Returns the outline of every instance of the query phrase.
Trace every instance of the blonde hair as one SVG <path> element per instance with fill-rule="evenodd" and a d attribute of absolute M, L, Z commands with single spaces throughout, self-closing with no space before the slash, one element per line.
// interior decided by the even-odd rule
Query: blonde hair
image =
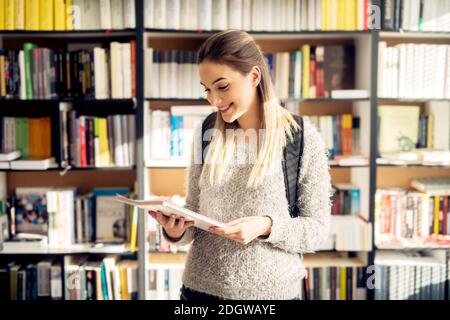
<path fill-rule="evenodd" d="M 262 109 L 263 120 L 261 126 L 264 133 L 261 137 L 255 162 L 247 183 L 247 187 L 255 187 L 262 183 L 263 179 L 275 165 L 281 165 L 282 154 L 287 142 L 286 136 L 291 140 L 295 131 L 301 129 L 290 113 L 280 105 L 276 96 L 270 76 L 269 69 L 263 53 L 252 37 L 246 32 L 235 30 L 227 30 L 213 35 L 206 40 L 199 49 L 197 60 L 198 65 L 207 60 L 215 63 L 224 64 L 239 72 L 243 75 L 247 75 L 255 65 L 261 70 L 261 78 L 257 88 L 257 93 L 262 103 Z M 209 180 L 212 186 L 217 181 L 221 181 L 234 155 L 236 143 L 234 136 L 226 135 L 226 129 L 237 129 L 237 123 L 226 123 L 219 114 L 214 125 L 215 133 L 211 140 L 205 159 L 204 167 L 209 165 L 210 173 Z"/>

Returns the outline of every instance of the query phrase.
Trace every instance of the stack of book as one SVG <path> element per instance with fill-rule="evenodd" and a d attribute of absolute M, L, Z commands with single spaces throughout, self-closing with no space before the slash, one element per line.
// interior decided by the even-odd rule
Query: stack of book
<path fill-rule="evenodd" d="M 17 188 L 14 194 L 8 198 L 7 212 L 8 218 L 8 232 L 4 246 L 13 251 L 15 242 L 21 249 L 46 248 L 58 248 L 78 251 L 88 249 L 77 244 L 109 243 L 127 244 L 130 251 L 135 251 L 137 246 L 137 211 L 113 200 L 116 194 L 128 195 L 129 191 L 124 188 L 116 188 L 106 189 L 98 188 L 86 195 L 77 195 L 75 188 L 58 189 L 54 188 Z M 34 241 L 38 238 L 46 240 Z"/>
<path fill-rule="evenodd" d="M 359 118 L 349 114 L 345 114 L 341 115 L 311 116 L 304 116 L 303 118 L 311 123 L 316 127 L 323 139 L 325 146 L 328 151 L 328 155 L 330 160 L 338 156 L 347 156 L 358 155 L 360 151 L 359 122 Z"/>
<path fill-rule="evenodd" d="M 343 30 L 347 31 L 360 30 L 367 30 L 367 25 L 369 13 L 368 7 L 370 0 L 347 0 L 343 1 L 321 0 L 287 0 L 283 1 L 271 0 L 193 0 L 184 1 L 172 0 L 167 1 L 151 0 L 145 0 L 144 8 L 145 22 L 145 27 L 154 29 L 193 30 L 211 30 L 242 29 L 248 31 L 286 31 Z"/>
<path fill-rule="evenodd" d="M 135 148 L 136 132 L 135 115 L 111 115 L 105 118 L 101 117 L 78 115 L 75 110 L 70 110 L 68 116 L 67 128 L 70 130 L 68 135 L 70 162 L 74 167 L 110 167 L 114 166 L 123 167 L 129 167 L 135 165 L 136 161 L 135 156 Z"/>
<path fill-rule="evenodd" d="M 377 245 L 382 246 L 400 240 L 410 240 L 408 246 L 416 244 L 419 248 L 425 244 L 450 246 L 450 209 L 449 200 L 450 182 L 448 178 L 421 178 L 412 180 L 411 186 L 418 189 L 418 191 L 411 191 L 399 189 L 381 189 L 377 191 L 375 202 L 376 207 L 375 214 L 375 235 Z"/>
<path fill-rule="evenodd" d="M 157 110 L 151 111 L 147 120 L 145 127 L 149 129 L 147 138 L 148 148 L 150 156 L 149 161 L 153 159 L 163 159 L 167 160 L 174 159 L 183 159 L 188 162 L 192 148 L 192 143 L 194 136 L 194 130 L 199 127 L 204 118 L 214 110 L 211 106 L 172 106 L 170 111 Z"/>
<path fill-rule="evenodd" d="M 388 47 L 386 42 L 379 42 L 378 67 L 379 72 L 378 81 L 378 96 L 385 98 L 426 99 L 441 99 L 450 98 L 450 46 L 438 44 L 425 44 L 403 43 L 392 47 Z"/>
<path fill-rule="evenodd" d="M 72 98 L 119 99 L 130 98 L 136 95 L 135 59 L 136 45 L 134 40 L 127 43 L 111 42 L 109 48 L 105 48 L 99 45 L 87 45 L 83 49 L 78 46 L 71 47 L 67 50 L 56 50 L 40 47 L 33 43 L 28 42 L 23 45 L 23 50 L 0 50 L 0 70 L 5 70 L 0 77 L 0 98 L 29 99 L 53 99 Z"/>
<path fill-rule="evenodd" d="M 410 31 L 436 31 L 441 32 L 450 31 L 450 6 L 448 1 L 444 0 L 425 1 L 415 0 L 405 0 L 401 1 L 388 0 L 383 1 L 382 12 L 382 28 L 387 30 L 400 29 Z"/>
<path fill-rule="evenodd" d="M 135 0 L 24 0 L 3 0 L 0 9 L 0 30 L 53 31 L 92 30 L 113 30 L 129 28 L 135 28 Z"/>
<path fill-rule="evenodd" d="M 448 282 L 447 269 L 445 251 L 435 250 L 430 252 L 400 251 L 389 251 L 377 251 L 375 259 L 375 300 L 444 300 L 446 288 L 445 287 Z"/>

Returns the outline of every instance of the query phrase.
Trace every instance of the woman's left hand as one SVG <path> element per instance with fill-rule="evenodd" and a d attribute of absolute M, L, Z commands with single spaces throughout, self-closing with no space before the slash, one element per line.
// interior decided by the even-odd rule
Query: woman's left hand
<path fill-rule="evenodd" d="M 256 238 L 262 236 L 269 237 L 272 224 L 272 218 L 265 216 L 251 216 L 249 217 L 245 217 L 234 220 L 228 223 L 226 228 L 214 227 L 209 228 L 210 232 L 224 237 L 235 241 L 241 244 L 245 245 L 249 243 Z"/>

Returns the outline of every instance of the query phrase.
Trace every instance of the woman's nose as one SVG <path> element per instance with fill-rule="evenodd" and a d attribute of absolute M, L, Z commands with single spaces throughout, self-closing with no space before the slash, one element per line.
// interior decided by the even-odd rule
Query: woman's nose
<path fill-rule="evenodd" d="M 214 106 L 220 106 L 220 103 L 222 103 L 222 100 L 220 96 L 218 95 L 213 95 L 212 100 L 213 101 L 211 101 Z"/>

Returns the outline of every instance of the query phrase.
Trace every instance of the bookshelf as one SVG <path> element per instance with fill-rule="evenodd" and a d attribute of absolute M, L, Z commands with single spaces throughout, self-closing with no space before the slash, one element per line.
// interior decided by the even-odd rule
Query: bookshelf
<path fill-rule="evenodd" d="M 57 166 L 46 170 L 2 170 L 2 199 L 13 192 L 19 187 L 37 187 L 64 188 L 75 186 L 80 194 L 87 194 L 96 188 L 119 188 L 123 187 L 139 192 L 138 184 L 140 179 L 138 172 L 142 172 L 142 167 L 137 163 L 131 165 L 95 167 L 79 167 L 62 163 L 63 142 L 61 138 L 63 130 L 60 111 L 61 106 L 68 105 L 80 115 L 92 117 L 105 117 L 116 114 L 123 115 L 133 115 L 137 142 L 142 132 L 142 125 L 139 119 L 139 101 L 143 102 L 142 87 L 141 84 L 130 98 L 118 98 L 96 99 L 92 97 L 58 97 L 51 99 L 38 99 L 0 98 L 0 116 L 5 117 L 50 117 L 52 134 L 51 141 L 52 156 L 56 158 Z M 98 46 L 108 48 L 111 42 L 128 43 L 133 40 L 139 47 L 139 36 L 143 29 L 134 27 L 115 30 L 102 30 L 98 29 L 61 31 L 30 31 L 18 30 L 14 31 L 0 30 L 0 48 L 10 50 L 22 48 L 23 44 L 27 42 L 34 43 L 40 47 L 47 47 L 54 50 L 77 50 L 82 47 Z M 102 245 L 82 244 L 60 247 L 21 247 L 16 244 L 0 251 L 0 260 L 3 264 L 15 261 L 23 266 L 51 258 L 60 267 L 62 289 L 58 296 L 69 300 L 66 289 L 66 272 L 73 261 L 86 257 L 101 261 L 110 256 L 118 256 L 122 260 L 129 260 L 138 263 L 140 253 L 131 249 L 128 243 L 119 245 L 105 243 Z M 143 65 L 141 53 L 135 53 L 136 60 L 131 70 L 135 75 L 135 83 L 144 83 L 138 65 Z M 144 25 L 139 18 L 142 8 L 142 1 L 136 1 L 137 7 L 132 6 L 132 17 L 138 17 L 139 25 Z M 138 288 L 139 282 L 135 280 L 133 291 L 135 300 L 143 290 Z M 139 145 L 135 145 L 136 154 L 134 158 L 142 158 L 142 153 L 139 153 Z M 143 278 L 144 274 L 138 275 L 142 268 L 134 269 L 133 275 Z M 140 237 L 140 243 L 144 243 L 144 238 Z M 139 228 L 139 232 L 144 233 L 143 229 Z"/>
<path fill-rule="evenodd" d="M 107 44 L 113 41 L 136 41 L 135 69 L 136 83 L 136 95 L 129 99 L 109 99 L 73 98 L 24 100 L 18 99 L 0 99 L 0 116 L 31 116 L 54 115 L 56 119 L 60 103 L 70 104 L 80 112 L 101 116 L 117 113 L 135 114 L 136 135 L 135 152 L 136 164 L 128 167 L 94 168 L 65 168 L 61 166 L 43 171 L 29 171 L 3 170 L 7 181 L 4 192 L 9 193 L 21 186 L 51 186 L 55 187 L 78 186 L 81 193 L 86 193 L 97 187 L 115 187 L 126 186 L 135 190 L 138 197 L 143 198 L 151 193 L 168 196 L 183 195 L 187 162 L 182 159 L 147 159 L 145 142 L 145 114 L 150 110 L 170 110 L 170 106 L 207 105 L 207 100 L 200 98 L 153 98 L 146 96 L 145 67 L 145 49 L 150 47 L 159 50 L 196 50 L 205 39 L 216 31 L 183 30 L 150 28 L 146 26 L 144 0 L 136 0 L 135 5 L 136 28 L 119 30 L 38 31 L 0 31 L 0 48 L 18 48 L 25 42 L 34 42 L 39 45 L 59 49 L 65 48 L 69 43 L 94 43 Z M 287 98 L 281 102 L 293 104 L 296 112 L 304 116 L 337 115 L 348 113 L 359 116 L 361 120 L 361 140 L 362 152 L 368 159 L 367 165 L 343 166 L 330 163 L 330 170 L 333 183 L 355 183 L 361 188 L 361 208 L 365 219 L 373 224 L 375 215 L 375 197 L 377 189 L 395 187 L 408 188 L 413 177 L 450 176 L 450 169 L 446 166 L 398 165 L 377 164 L 378 152 L 377 143 L 378 105 L 400 105 L 420 104 L 423 108 L 430 99 L 385 98 L 378 95 L 378 50 L 380 41 L 386 41 L 389 46 L 406 43 L 450 44 L 450 32 L 382 31 L 374 29 L 366 31 L 341 30 L 337 31 L 308 30 L 296 31 L 249 31 L 265 52 L 284 52 L 298 50 L 302 44 L 319 45 L 334 45 L 351 44 L 355 46 L 355 88 L 367 90 L 370 97 L 337 99 L 325 98 Z M 153 252 L 148 241 L 149 220 L 143 211 L 138 216 L 138 253 L 133 253 L 124 248 L 77 248 L 22 250 L 0 252 L 1 262 L 16 257 L 32 257 L 55 256 L 64 264 L 66 256 L 118 254 L 136 260 L 138 265 L 138 299 L 148 299 L 148 270 L 153 263 L 166 267 L 173 264 L 183 265 L 186 253 Z M 309 268 L 336 266 L 360 267 L 374 265 L 378 250 L 448 249 L 448 246 L 408 246 L 404 243 L 375 247 L 375 233 L 372 232 L 372 250 L 365 252 L 321 252 L 305 256 L 305 265 Z M 52 149 L 61 150 L 61 143 L 56 134 L 52 141 Z M 367 299 L 374 299 L 376 293 L 372 290 L 367 290 Z M 57 120 L 54 124 L 60 130 L 60 125 Z M 440 101 L 449 101 L 449 99 L 436 99 Z"/>

